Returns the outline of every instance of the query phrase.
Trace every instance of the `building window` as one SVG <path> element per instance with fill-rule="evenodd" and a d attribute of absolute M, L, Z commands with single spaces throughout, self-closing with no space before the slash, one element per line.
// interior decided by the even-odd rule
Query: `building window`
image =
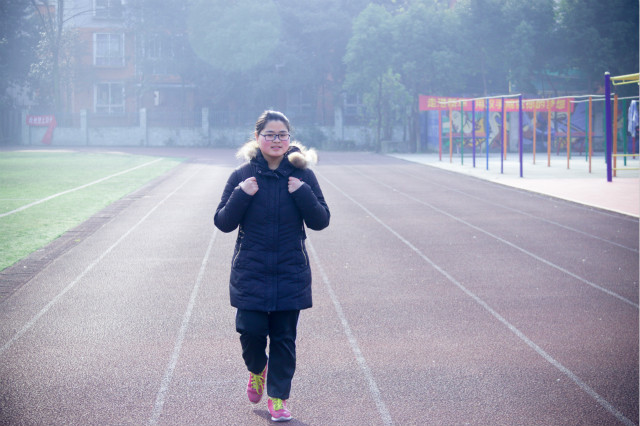
<path fill-rule="evenodd" d="M 359 95 L 355 94 L 347 93 L 343 99 L 343 123 L 346 125 L 359 125 L 365 123 L 366 110 Z"/>
<path fill-rule="evenodd" d="M 104 33 L 96 33 L 94 36 L 94 66 L 113 67 L 122 67 L 125 65 L 124 50 L 124 34 Z"/>
<path fill-rule="evenodd" d="M 296 123 L 313 124 L 314 118 L 314 99 L 308 90 L 304 91 L 296 91 L 288 93 L 287 102 L 287 111 L 289 116 L 294 119 Z"/>
<path fill-rule="evenodd" d="M 95 113 L 100 114 L 114 115 L 117 114 L 124 114 L 125 108 L 124 83 L 108 82 L 110 83 L 102 83 L 96 84 L 94 97 L 95 101 Z"/>
<path fill-rule="evenodd" d="M 98 19 L 120 19 L 123 17 L 123 13 L 122 0 L 94 0 L 94 17 Z"/>
<path fill-rule="evenodd" d="M 144 45 L 146 65 L 145 72 L 156 75 L 167 75 L 176 74 L 174 56 L 171 40 L 169 38 L 158 35 L 153 35 L 146 38 Z"/>

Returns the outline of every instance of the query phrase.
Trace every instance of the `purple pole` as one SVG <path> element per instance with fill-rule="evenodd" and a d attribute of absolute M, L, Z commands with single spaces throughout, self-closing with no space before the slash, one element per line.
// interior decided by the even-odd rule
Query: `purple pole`
<path fill-rule="evenodd" d="M 519 97 L 519 151 L 520 173 L 520 177 L 523 178 L 523 103 L 522 105 L 523 99 L 521 94 Z"/>
<path fill-rule="evenodd" d="M 502 99 L 501 97 L 502 119 L 502 124 L 500 141 L 501 148 L 500 148 L 501 170 L 501 174 L 505 173 L 504 172 L 503 164 L 504 158 L 504 151 L 505 141 L 503 140 L 505 133 L 504 128 L 506 124 L 505 113 L 505 101 L 504 96 Z"/>
<path fill-rule="evenodd" d="M 611 99 L 610 86 L 610 73 L 605 71 L 605 110 L 606 132 L 606 155 L 607 177 L 607 182 L 612 182 L 612 141 L 613 137 L 612 126 L 612 121 L 611 119 L 612 115 L 610 97 Z"/>
<path fill-rule="evenodd" d="M 485 146 L 486 150 L 486 170 L 489 170 L 489 142 L 490 130 L 489 115 L 490 117 L 489 108 L 489 98 L 486 99 L 485 118 L 485 130 L 486 142 Z"/>
<path fill-rule="evenodd" d="M 476 129 L 475 120 L 475 100 L 472 100 L 472 132 L 473 154 L 473 168 L 477 167 L 476 166 L 476 134 L 475 127 Z"/>

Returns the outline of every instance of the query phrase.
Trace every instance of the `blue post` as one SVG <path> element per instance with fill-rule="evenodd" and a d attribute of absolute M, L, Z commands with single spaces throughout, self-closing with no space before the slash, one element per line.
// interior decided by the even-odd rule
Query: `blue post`
<path fill-rule="evenodd" d="M 628 105 L 629 101 L 628 100 L 624 100 L 623 105 L 622 112 L 623 110 L 624 123 L 623 127 L 624 141 L 624 165 L 626 168 L 627 164 L 627 156 L 626 156 L 628 148 L 628 130 L 627 132 L 628 126 Z"/>
<path fill-rule="evenodd" d="M 464 105 L 464 101 L 461 101 L 460 107 L 461 117 L 460 130 L 461 150 L 461 165 L 464 165 Z"/>
<path fill-rule="evenodd" d="M 519 97 L 519 151 L 520 173 L 520 177 L 523 178 L 523 98 L 521 94 Z"/>
<path fill-rule="evenodd" d="M 490 130 L 489 115 L 490 117 L 489 110 L 489 98 L 486 99 L 485 118 L 485 124 L 486 142 L 485 146 L 486 150 L 486 170 L 489 170 L 489 158 Z"/>
<path fill-rule="evenodd" d="M 506 126 L 505 107 L 505 101 L 504 97 L 501 98 L 502 120 L 502 124 L 500 141 L 501 141 L 500 145 L 501 145 L 500 151 L 501 167 L 501 174 L 505 173 L 504 172 L 504 150 L 505 142 L 503 139 L 505 134 L 505 130 L 504 127 Z"/>
<path fill-rule="evenodd" d="M 610 72 L 605 72 L 605 111 L 606 133 L 606 155 L 607 177 L 607 182 L 612 182 L 612 141 L 613 137 L 612 130 L 612 124 L 611 120 L 612 114 L 611 107 L 610 76 Z"/>
<path fill-rule="evenodd" d="M 473 154 L 473 168 L 477 167 L 476 166 L 476 133 L 475 128 L 476 130 L 475 117 L 475 100 L 472 100 L 472 132 Z"/>

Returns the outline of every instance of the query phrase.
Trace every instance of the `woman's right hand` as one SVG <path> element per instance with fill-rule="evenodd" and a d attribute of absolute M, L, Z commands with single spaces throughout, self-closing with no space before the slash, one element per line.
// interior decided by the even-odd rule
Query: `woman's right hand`
<path fill-rule="evenodd" d="M 259 188 L 258 187 L 257 181 L 255 177 L 250 177 L 239 184 L 240 188 L 247 194 L 251 196 L 252 196 L 257 192 Z"/>

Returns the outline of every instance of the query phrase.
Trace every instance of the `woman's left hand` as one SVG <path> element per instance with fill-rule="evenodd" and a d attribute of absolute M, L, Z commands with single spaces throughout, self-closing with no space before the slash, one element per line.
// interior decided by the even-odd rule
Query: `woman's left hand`
<path fill-rule="evenodd" d="M 304 183 L 304 182 L 294 177 L 289 177 L 288 184 L 288 189 L 289 193 L 292 193 L 301 187 Z"/>

